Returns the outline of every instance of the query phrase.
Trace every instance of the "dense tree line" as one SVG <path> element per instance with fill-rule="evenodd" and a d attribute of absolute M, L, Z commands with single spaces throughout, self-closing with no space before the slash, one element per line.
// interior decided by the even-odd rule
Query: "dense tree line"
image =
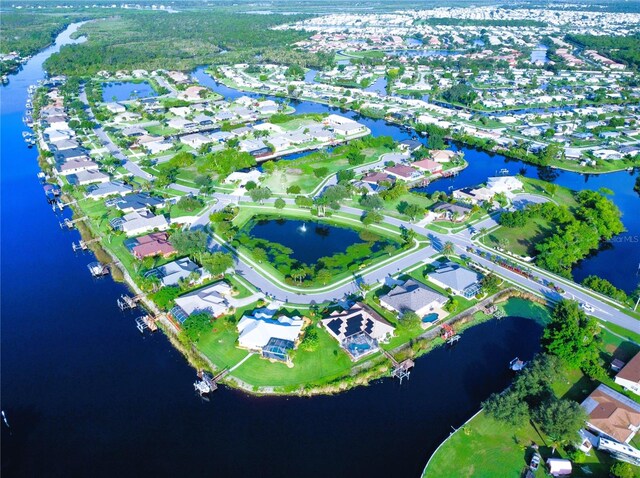
<path fill-rule="evenodd" d="M 640 34 L 625 36 L 618 36 L 604 35 L 600 36 L 590 35 L 567 34 L 566 39 L 581 46 L 586 49 L 592 49 L 596 50 L 601 54 L 615 61 L 620 62 L 636 69 L 640 67 Z"/>
<path fill-rule="evenodd" d="M 237 15 L 224 10 L 213 9 L 200 11 L 184 11 L 169 15 L 163 12 L 138 12 L 87 24 L 81 29 L 88 34 L 89 40 L 82 44 L 65 46 L 60 53 L 49 58 L 46 63 L 47 70 L 55 74 L 84 75 L 93 74 L 101 70 L 113 70 L 142 68 L 151 70 L 161 68 L 190 69 L 202 64 L 270 62 L 320 67 L 332 63 L 333 55 L 310 53 L 294 49 L 289 45 L 307 37 L 307 33 L 290 30 L 272 30 L 271 27 L 287 22 L 296 21 L 306 17 L 299 15 Z"/>
<path fill-rule="evenodd" d="M 584 190 L 575 195 L 578 205 L 572 218 L 564 206 L 547 205 L 539 208 L 541 214 L 556 225 L 556 232 L 536 246 L 538 252 L 537 261 L 538 265 L 566 277 L 571 277 L 571 267 L 599 247 L 601 241 L 610 239 L 625 230 L 621 220 L 621 213 L 612 201 L 595 191 Z"/>

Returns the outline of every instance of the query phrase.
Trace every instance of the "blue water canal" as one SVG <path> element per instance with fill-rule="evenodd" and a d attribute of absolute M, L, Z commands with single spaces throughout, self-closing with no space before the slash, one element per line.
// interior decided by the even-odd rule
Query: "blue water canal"
<path fill-rule="evenodd" d="M 487 177 L 496 175 L 505 168 L 511 174 L 521 174 L 528 177 L 540 178 L 574 190 L 590 189 L 594 190 L 607 189 L 615 193 L 611 197 L 623 214 L 622 219 L 627 231 L 602 246 L 601 250 L 579 263 L 574 270 L 574 279 L 579 282 L 587 276 L 594 274 L 609 280 L 616 286 L 629 292 L 634 289 L 640 280 L 638 273 L 640 262 L 640 216 L 637 211 L 640 207 L 640 196 L 632 190 L 638 171 L 629 172 L 625 171 L 600 175 L 575 173 L 566 171 L 535 167 L 499 154 L 492 154 L 452 143 L 451 149 L 462 151 L 469 166 L 458 175 L 449 179 L 437 180 L 422 190 L 426 192 L 443 191 L 449 193 L 454 189 L 477 185 L 486 181 Z M 298 113 L 338 113 L 356 120 L 366 125 L 374 135 L 388 135 L 399 141 L 411 138 L 415 133 L 383 120 L 364 117 L 355 112 L 307 101 L 293 101 L 289 104 L 295 107 Z M 227 98 L 234 99 L 244 95 L 258 97 L 265 95 L 241 92 L 218 83 L 205 73 L 204 68 L 198 68 L 193 75 L 204 85 L 211 88 Z M 418 138 L 426 143 L 427 139 Z"/>
<path fill-rule="evenodd" d="M 256 398 L 224 387 L 216 392 L 210 403 L 202 403 L 193 393 L 194 372 L 161 334 L 141 336 L 134 326 L 134 315 L 122 315 L 114 301 L 126 288 L 110 279 L 92 280 L 86 268 L 92 256 L 73 254 L 70 243 L 79 239 L 76 231 L 64 232 L 46 202 L 37 177 L 36 151 L 25 148 L 21 135 L 27 87 L 44 77 L 42 62 L 70 37 L 75 25 L 60 35 L 58 44 L 36 56 L 1 89 L 1 270 L 1 407 L 6 411 L 11 428 L 2 425 L 2 477 L 84 477 L 195 476 L 416 477 L 429 456 L 451 429 L 466 420 L 489 394 L 506 386 L 511 378 L 505 364 L 516 355 L 528 360 L 536 351 L 541 328 L 536 322 L 519 318 L 489 322 L 470 329 L 456 348 L 440 348 L 419 361 L 409 381 L 401 386 L 389 379 L 333 397 L 295 398 Z M 616 201 L 620 201 L 632 178 L 626 174 L 587 182 L 598 187 L 620 180 Z M 494 159 L 492 170 L 505 160 Z"/>

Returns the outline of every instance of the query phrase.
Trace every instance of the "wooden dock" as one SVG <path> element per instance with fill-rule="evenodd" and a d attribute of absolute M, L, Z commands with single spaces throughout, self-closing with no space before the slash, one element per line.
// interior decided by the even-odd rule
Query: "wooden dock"
<path fill-rule="evenodd" d="M 411 359 L 406 359 L 402 362 L 398 362 L 389 352 L 381 348 L 382 353 L 390 360 L 393 365 L 393 368 L 391 372 L 391 377 L 398 378 L 401 384 L 403 379 L 409 379 L 411 371 L 415 365 L 415 362 Z"/>

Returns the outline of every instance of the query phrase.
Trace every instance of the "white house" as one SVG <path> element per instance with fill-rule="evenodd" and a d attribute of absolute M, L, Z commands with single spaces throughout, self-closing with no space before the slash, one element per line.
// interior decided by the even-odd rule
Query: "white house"
<path fill-rule="evenodd" d="M 505 193 L 510 192 L 516 190 L 523 190 L 523 183 L 514 176 L 500 176 L 498 177 L 489 177 L 487 181 L 487 188 L 496 194 L 501 193 Z"/>
<path fill-rule="evenodd" d="M 277 310 L 268 308 L 261 308 L 253 311 L 252 315 L 244 315 L 237 324 L 237 328 L 239 333 L 238 343 L 240 347 L 251 350 L 260 351 L 269 343 L 271 339 L 279 339 L 296 343 L 301 333 L 304 322 L 302 318 L 298 317 L 289 317 L 282 315 L 276 318 L 275 315 Z"/>
<path fill-rule="evenodd" d="M 195 134 L 190 134 L 180 137 L 180 141 L 185 144 L 192 148 L 197 149 L 204 145 L 212 142 L 212 140 L 206 136 L 200 133 L 193 133 Z"/>
<path fill-rule="evenodd" d="M 122 217 L 123 222 L 121 226 L 123 232 L 129 236 L 135 236 L 155 230 L 163 231 L 169 229 L 169 223 L 163 215 L 155 215 L 146 209 L 133 211 L 127 214 Z"/>
<path fill-rule="evenodd" d="M 228 313 L 231 307 L 228 299 L 231 297 L 232 288 L 227 282 L 220 281 L 195 291 L 179 297 L 174 300 L 175 304 L 181 308 L 187 316 L 199 312 L 206 312 L 217 318 Z"/>
<path fill-rule="evenodd" d="M 104 105 L 106 109 L 112 113 L 116 114 L 123 113 L 127 110 L 126 109 L 122 104 L 115 102 L 111 102 L 113 103 L 107 103 Z"/>
<path fill-rule="evenodd" d="M 637 353 L 620 371 L 615 378 L 615 382 L 624 388 L 640 396 L 640 353 Z"/>

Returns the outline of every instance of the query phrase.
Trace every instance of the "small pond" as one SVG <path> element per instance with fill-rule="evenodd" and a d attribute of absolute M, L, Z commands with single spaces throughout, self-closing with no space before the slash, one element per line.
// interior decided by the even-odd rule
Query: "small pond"
<path fill-rule="evenodd" d="M 351 245 L 364 242 L 360 239 L 358 232 L 352 229 L 330 225 L 322 222 L 285 219 L 262 219 L 257 221 L 251 226 L 250 235 L 256 238 L 262 239 L 288 247 L 294 252 L 290 256 L 296 260 L 309 265 L 314 264 L 321 258 L 344 252 Z"/>
<path fill-rule="evenodd" d="M 107 83 L 103 83 L 103 102 L 122 101 L 137 98 L 143 98 L 152 97 L 157 95 L 155 91 L 148 82 L 111 82 Z"/>

